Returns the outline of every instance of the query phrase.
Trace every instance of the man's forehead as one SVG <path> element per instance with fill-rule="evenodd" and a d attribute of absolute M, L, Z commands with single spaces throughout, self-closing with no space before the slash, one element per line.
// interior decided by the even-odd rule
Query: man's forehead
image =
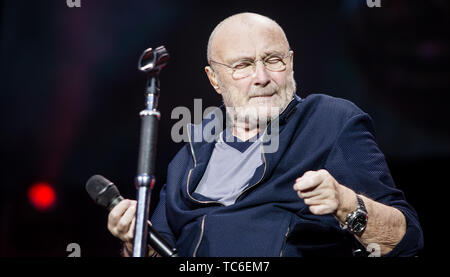
<path fill-rule="evenodd" d="M 267 25 L 247 26 L 233 25 L 223 29 L 218 32 L 215 38 L 213 45 L 212 54 L 216 57 L 228 62 L 241 58 L 261 56 L 265 54 L 283 52 L 287 51 L 289 47 L 283 32 L 280 27 Z"/>

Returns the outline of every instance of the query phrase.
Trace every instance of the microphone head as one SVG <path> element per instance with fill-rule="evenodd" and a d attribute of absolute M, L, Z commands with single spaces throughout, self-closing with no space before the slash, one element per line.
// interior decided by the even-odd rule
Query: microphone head
<path fill-rule="evenodd" d="M 88 179 L 85 187 L 88 193 L 95 203 L 104 207 L 110 210 L 123 199 L 118 189 L 112 182 L 100 175 L 95 175 Z"/>
<path fill-rule="evenodd" d="M 167 65 L 169 58 L 169 54 L 167 50 L 164 46 L 160 46 L 155 49 L 149 48 L 145 50 L 140 57 L 138 63 L 138 70 L 148 73 L 159 73 L 159 71 Z"/>

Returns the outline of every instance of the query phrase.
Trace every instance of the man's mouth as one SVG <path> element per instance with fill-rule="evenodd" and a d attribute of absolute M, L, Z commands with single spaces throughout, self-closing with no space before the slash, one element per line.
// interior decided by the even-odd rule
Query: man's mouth
<path fill-rule="evenodd" d="M 274 92 L 270 94 L 256 95 L 249 98 L 269 98 L 271 97 L 276 93 Z"/>

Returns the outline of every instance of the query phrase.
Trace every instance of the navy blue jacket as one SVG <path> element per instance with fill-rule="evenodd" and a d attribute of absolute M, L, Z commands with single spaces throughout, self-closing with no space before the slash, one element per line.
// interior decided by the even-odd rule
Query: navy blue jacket
<path fill-rule="evenodd" d="M 367 197 L 398 209 L 406 216 L 407 230 L 402 240 L 387 256 L 411 256 L 423 247 L 423 236 L 416 212 L 405 200 L 403 192 L 396 188 L 383 155 L 376 143 L 371 117 L 349 101 L 319 94 L 301 99 L 296 96 L 279 117 L 279 149 L 274 153 L 263 153 L 265 163 L 257 169 L 248 186 L 237 198 L 233 205 L 225 206 L 193 192 L 203 175 L 214 147 L 214 142 L 188 142 L 177 154 L 168 166 L 167 182 L 161 190 L 160 200 L 151 219 L 154 227 L 178 249 L 180 256 L 226 256 L 230 257 L 249 256 L 351 256 L 354 249 L 361 246 L 353 235 L 342 229 L 333 215 L 313 215 L 308 207 L 293 189 L 294 180 L 309 170 L 327 169 L 338 182 Z M 199 128 L 217 117 L 203 121 Z"/>

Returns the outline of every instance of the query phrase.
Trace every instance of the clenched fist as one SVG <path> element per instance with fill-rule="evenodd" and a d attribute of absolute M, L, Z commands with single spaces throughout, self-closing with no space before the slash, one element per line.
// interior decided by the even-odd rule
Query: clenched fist
<path fill-rule="evenodd" d="M 332 214 L 337 215 L 339 220 L 345 220 L 345 217 L 349 210 L 354 206 L 356 207 L 356 196 L 354 196 L 354 192 L 345 186 L 339 184 L 327 170 L 323 169 L 316 171 L 308 171 L 299 178 L 297 178 L 293 188 L 297 193 L 299 197 L 303 199 L 306 205 L 308 205 L 311 212 L 316 215 Z M 352 200 L 352 193 L 355 200 Z"/>
<path fill-rule="evenodd" d="M 137 201 L 133 200 L 126 199 L 123 200 L 113 208 L 109 214 L 108 219 L 108 229 L 114 236 L 118 238 L 124 242 L 125 251 L 123 255 L 127 256 L 131 256 L 133 250 L 133 246 L 136 215 L 135 217 Z M 148 256 L 154 256 L 157 254 L 152 247 L 148 246 Z M 151 221 L 146 222 L 151 225 Z"/>

